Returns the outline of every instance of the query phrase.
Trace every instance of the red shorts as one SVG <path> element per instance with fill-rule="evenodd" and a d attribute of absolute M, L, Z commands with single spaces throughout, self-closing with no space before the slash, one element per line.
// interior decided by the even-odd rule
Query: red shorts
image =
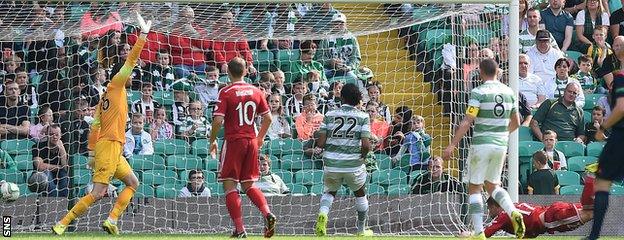
<path fill-rule="evenodd" d="M 221 149 L 219 174 L 218 181 L 229 180 L 240 182 L 257 181 L 260 175 L 259 170 L 258 146 L 255 138 L 245 139 L 247 138 L 241 138 L 237 139 L 225 140 Z"/>
<path fill-rule="evenodd" d="M 582 225 L 580 217 L 580 210 L 582 209 L 582 205 L 580 203 L 576 203 L 555 202 L 545 211 L 543 216 L 544 222 L 545 227 L 547 228 L 549 233 L 558 232 L 564 232 L 571 231 L 578 228 Z"/>

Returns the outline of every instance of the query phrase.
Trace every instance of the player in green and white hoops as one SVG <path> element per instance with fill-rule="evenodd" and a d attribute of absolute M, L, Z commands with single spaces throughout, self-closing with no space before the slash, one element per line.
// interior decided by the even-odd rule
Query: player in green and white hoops
<path fill-rule="evenodd" d="M 518 212 L 506 190 L 500 187 L 502 170 L 506 157 L 508 145 L 509 133 L 520 127 L 515 95 L 512 89 L 497 80 L 498 65 L 493 59 L 483 59 L 479 65 L 480 76 L 483 82 L 480 86 L 472 90 L 466 114 L 455 133 L 451 143 L 444 151 L 443 155 L 444 159 L 450 159 L 455 148 L 474 122 L 474 132 L 468 158 L 469 162 L 468 172 L 469 184 L 469 213 L 472 219 L 474 231 L 473 239 L 486 239 L 483 229 L 483 200 L 481 192 L 484 186 L 489 195 L 508 213 L 513 225 L 516 237 L 522 238 L 525 231 L 522 215 Z"/>
<path fill-rule="evenodd" d="M 368 114 L 358 110 L 355 106 L 359 105 L 362 99 L 361 93 L 356 85 L 350 83 L 343 86 L 341 93 L 342 107 L 327 113 L 319 130 L 320 135 L 317 143 L 319 147 L 324 148 L 323 158 L 324 164 L 324 193 L 320 201 L 320 208 L 315 229 L 318 236 L 323 236 L 327 234 L 328 214 L 336 194 L 344 182 L 356 196 L 357 224 L 357 236 L 370 236 L 374 234 L 367 226 L 367 220 L 369 204 L 367 199 L 365 186 L 367 179 L 367 174 L 364 159 L 371 148 L 370 137 L 370 120 Z"/>

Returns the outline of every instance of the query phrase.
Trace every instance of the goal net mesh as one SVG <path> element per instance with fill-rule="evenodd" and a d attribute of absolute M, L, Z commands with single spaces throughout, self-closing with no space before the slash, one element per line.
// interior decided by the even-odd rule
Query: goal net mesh
<path fill-rule="evenodd" d="M 465 161 L 470 137 L 464 138 L 454 158 L 443 161 L 442 181 L 432 181 L 427 169 L 413 163 L 441 155 L 463 115 L 470 90 L 479 83 L 477 66 L 480 58 L 488 56 L 498 59 L 506 75 L 508 22 L 508 6 L 456 4 L 257 4 L 159 3 L 79 2 L 38 4 L 6 1 L 0 5 L 0 42 L 2 49 L 2 104 L 0 122 L 1 138 L 0 179 L 19 184 L 22 195 L 17 202 L 0 204 L 1 215 L 12 215 L 18 231 L 45 231 L 63 216 L 89 189 L 91 170 L 88 164 L 86 140 L 96 103 L 110 78 L 118 71 L 137 37 L 136 11 L 155 23 L 132 75 L 132 86 L 127 89 L 129 110 L 144 116 L 144 135 L 132 131 L 132 116 L 118 116 L 128 119 L 126 156 L 141 184 L 120 223 L 123 232 L 195 232 L 224 233 L 231 231 L 223 190 L 217 181 L 219 161 L 208 154 L 207 133 L 211 123 L 216 90 L 229 82 L 223 71 L 216 78 L 204 69 L 222 69 L 224 63 L 234 56 L 246 57 L 258 72 L 244 78 L 269 92 L 276 91 L 285 113 L 276 120 L 284 120 L 288 130 L 277 133 L 265 142 L 262 152 L 270 158 L 272 173 L 282 179 L 291 193 L 268 197 L 270 206 L 279 218 L 278 234 L 313 234 L 320 196 L 323 190 L 321 158 L 308 138 L 313 137 L 309 127 L 296 125 L 298 113 L 305 114 L 304 105 L 293 95 L 301 80 L 305 92 L 316 95 L 320 113 L 336 107 L 339 102 L 331 96 L 337 83 L 357 83 L 367 100 L 378 104 L 364 103 L 363 109 L 377 112 L 375 130 L 379 141 L 370 157 L 368 189 L 370 208 L 369 226 L 377 233 L 415 235 L 452 235 L 466 229 Z M 355 233 L 355 198 L 345 185 L 339 192 L 330 213 L 329 234 Z M 98 230 L 115 200 L 106 198 L 92 206 L 87 214 L 74 222 L 77 231 Z M 211 197 L 179 197 L 181 190 L 189 184 L 189 172 L 194 169 L 203 170 L 204 185 Z M 263 224 L 259 213 L 243 194 L 244 220 L 250 233 L 261 233 Z M 59 123 L 67 161 L 56 156 L 47 125 Z M 315 43 L 313 60 L 324 68 L 311 70 L 304 63 L 309 40 Z M 59 189 L 36 194 L 33 183 L 42 183 L 39 171 Z M 121 181 L 114 180 L 108 193 L 112 198 L 125 187 Z M 283 72 L 284 90 L 274 87 L 279 69 Z M 424 120 L 422 131 L 415 130 L 416 114 Z M 16 104 L 12 86 L 9 82 L 18 82 L 19 92 Z M 397 131 L 416 139 L 410 142 L 396 136 Z M 403 106 L 412 112 L 396 114 L 396 109 Z M 408 150 L 395 158 L 403 142 Z M 42 148 L 52 148 L 48 156 Z M 172 67 L 167 71 L 160 61 Z M 268 81 L 266 72 L 274 72 Z M 56 165 L 65 166 L 59 173 Z M 162 127 L 165 121 L 172 128 Z"/>

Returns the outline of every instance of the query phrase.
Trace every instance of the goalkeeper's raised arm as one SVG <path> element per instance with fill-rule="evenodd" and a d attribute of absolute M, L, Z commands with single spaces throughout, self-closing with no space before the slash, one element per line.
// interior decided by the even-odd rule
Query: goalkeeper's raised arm
<path fill-rule="evenodd" d="M 124 64 L 119 72 L 112 77 L 111 84 L 117 85 L 117 86 L 121 85 L 130 84 L 130 81 L 128 81 L 132 73 L 133 68 L 134 68 L 139 57 L 143 47 L 146 41 L 147 34 L 149 33 L 152 23 L 149 19 L 146 23 L 141 15 L 137 12 L 137 18 L 141 31 L 139 38 L 134 45 L 131 50 Z"/>

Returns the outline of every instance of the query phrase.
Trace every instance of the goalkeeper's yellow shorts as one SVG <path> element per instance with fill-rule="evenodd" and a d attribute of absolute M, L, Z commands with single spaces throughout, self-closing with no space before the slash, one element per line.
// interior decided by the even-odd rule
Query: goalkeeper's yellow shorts
<path fill-rule="evenodd" d="M 121 179 L 132 173 L 132 170 L 126 159 L 122 155 L 122 149 L 123 147 L 121 143 L 117 141 L 104 140 L 100 140 L 96 143 L 95 150 L 95 156 L 93 170 L 93 177 L 92 181 L 95 183 L 109 184 L 113 177 L 117 179 Z"/>

